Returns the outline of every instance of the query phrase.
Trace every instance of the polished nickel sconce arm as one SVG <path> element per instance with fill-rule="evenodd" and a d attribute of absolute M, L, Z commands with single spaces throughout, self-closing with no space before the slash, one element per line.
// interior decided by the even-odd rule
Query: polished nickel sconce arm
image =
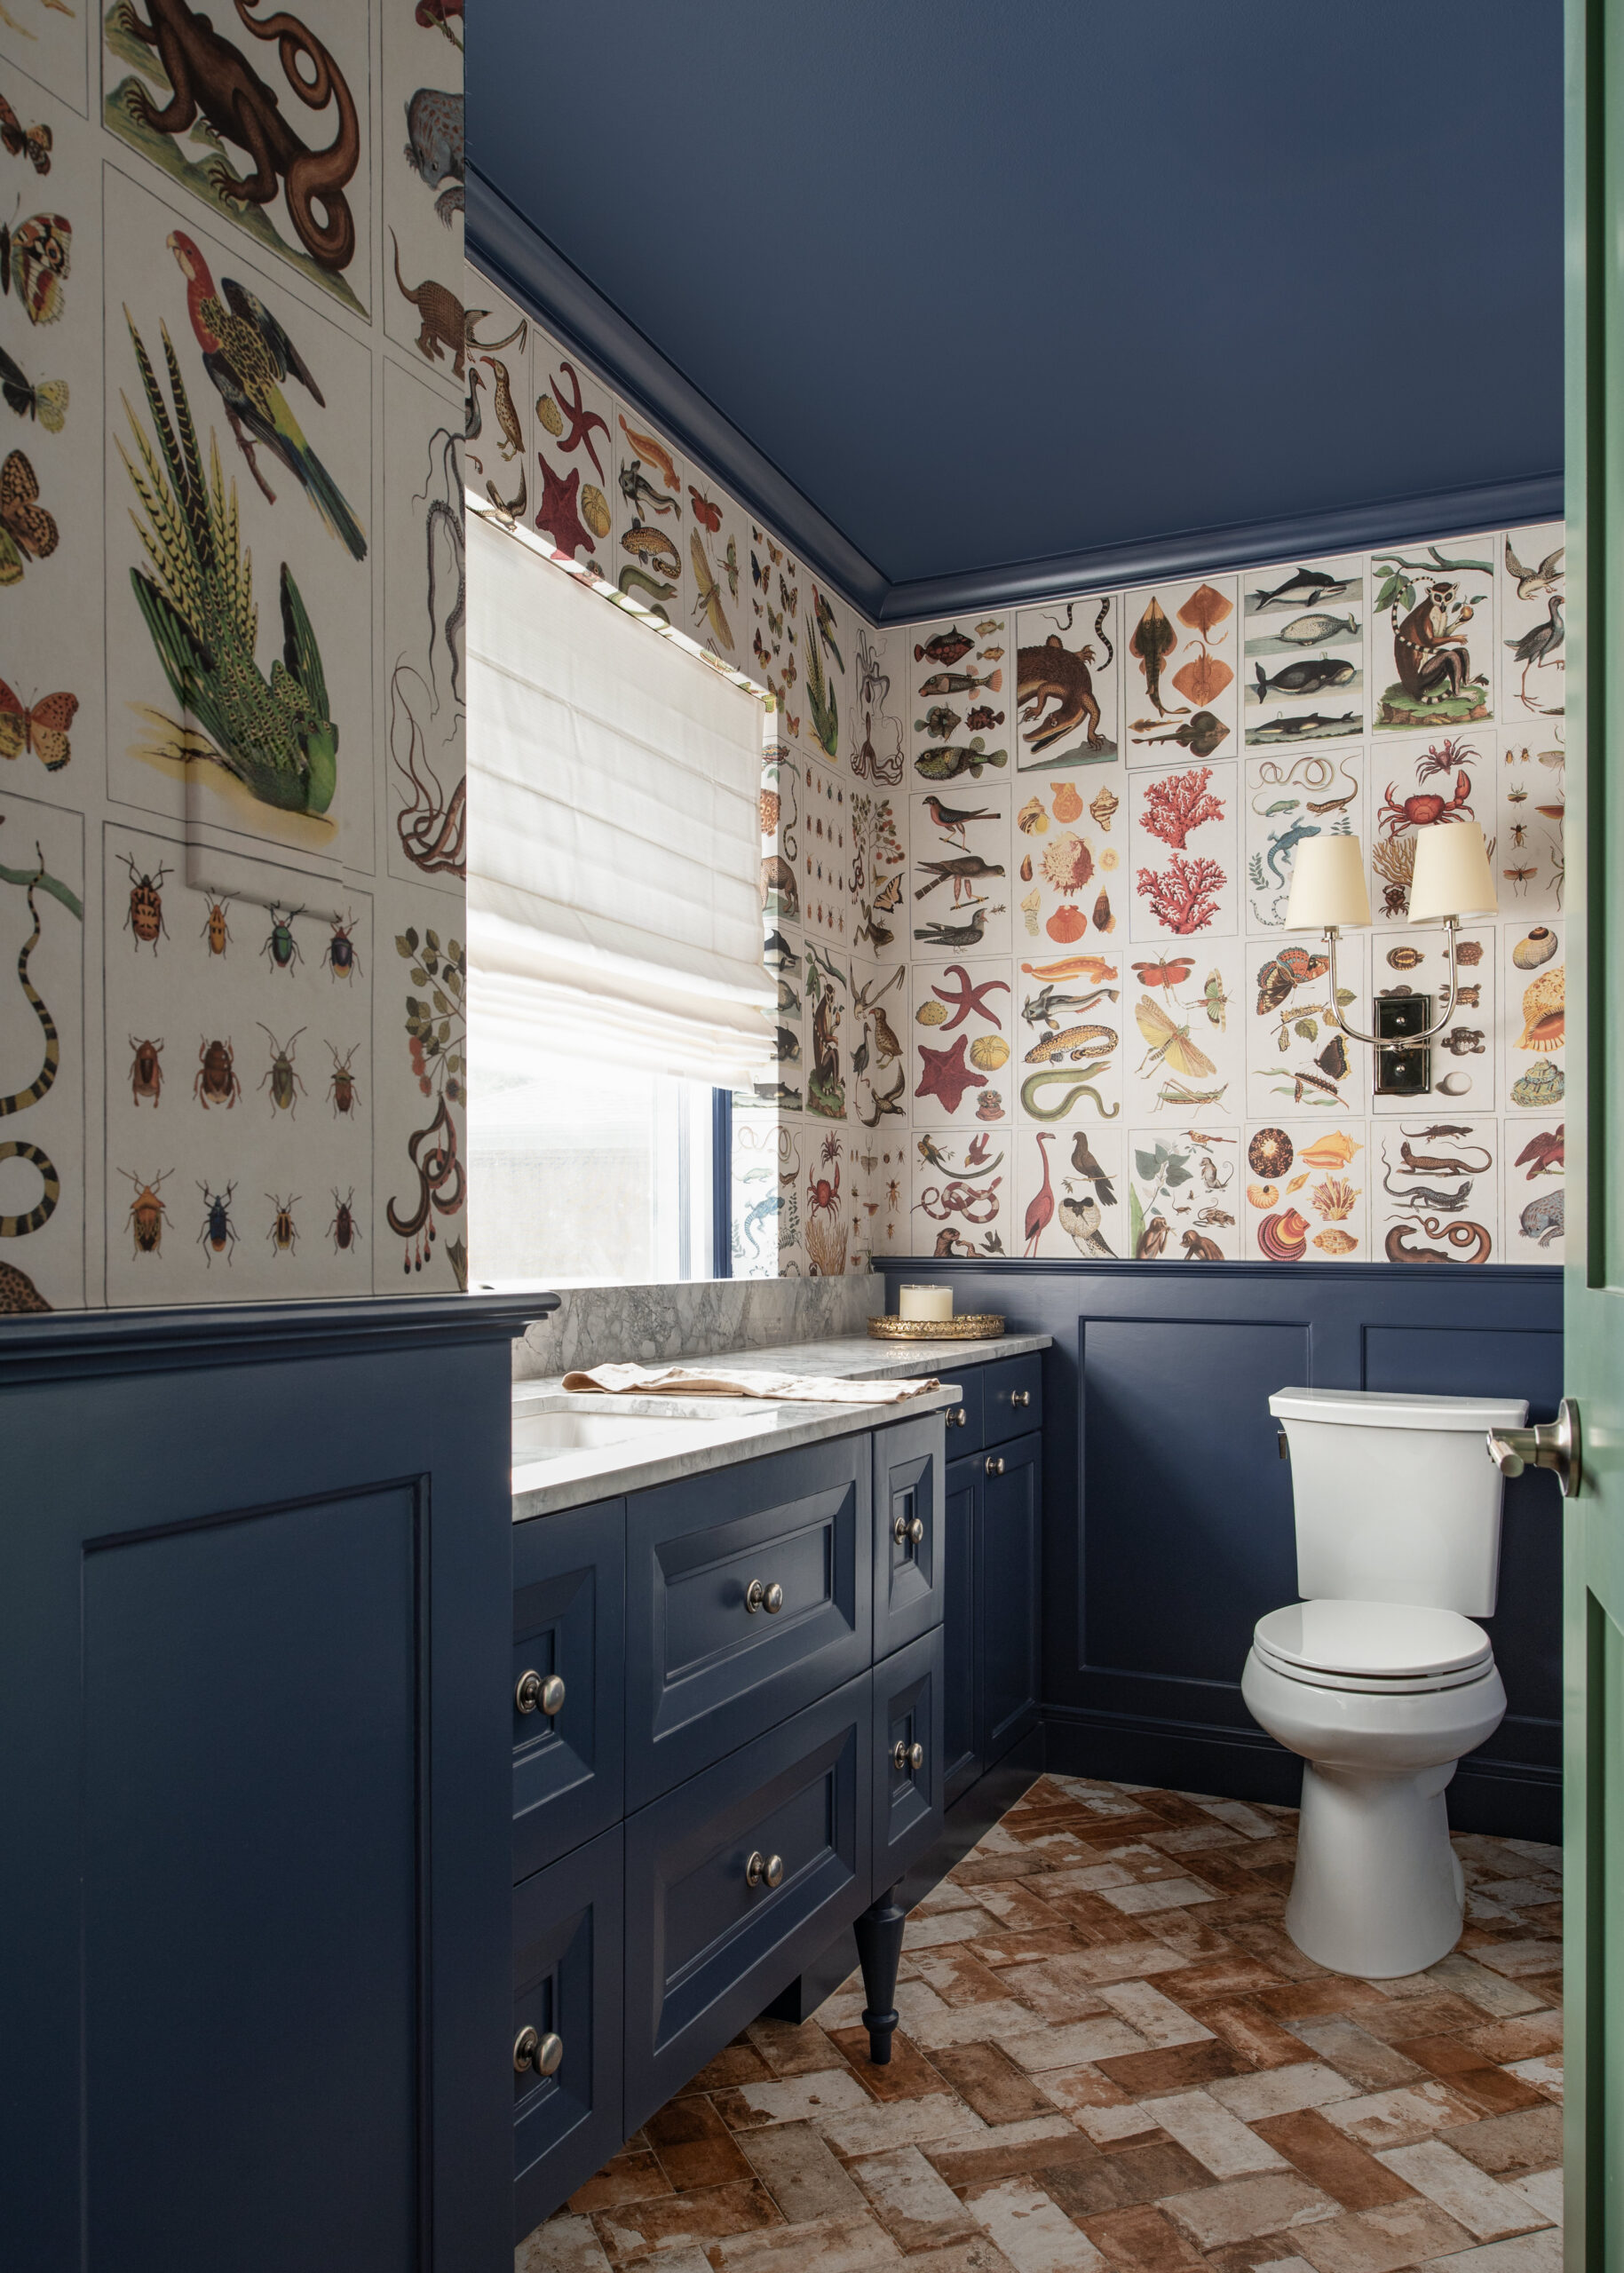
<path fill-rule="evenodd" d="M 1323 935 L 1328 946 L 1332 1013 L 1335 1024 L 1351 1039 L 1383 1050 L 1415 1049 L 1444 1033 L 1453 1018 L 1457 989 L 1456 942 L 1460 919 L 1452 914 L 1444 919 L 1448 942 L 1448 986 L 1444 1008 L 1436 1022 L 1423 1033 L 1389 1039 L 1364 1033 L 1348 1024 L 1341 1010 L 1337 977 L 1337 956 L 1338 926 L 1328 926 Z"/>

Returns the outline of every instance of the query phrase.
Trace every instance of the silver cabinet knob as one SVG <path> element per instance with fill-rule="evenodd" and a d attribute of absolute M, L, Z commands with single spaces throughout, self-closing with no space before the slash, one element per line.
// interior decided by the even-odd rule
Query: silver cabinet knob
<path fill-rule="evenodd" d="M 543 1678 L 535 1670 L 527 1670 L 520 1677 L 515 1689 L 515 1704 L 519 1713 L 527 1715 L 539 1708 L 549 1717 L 554 1716 L 561 1710 L 566 1699 L 566 1683 L 557 1673 Z"/>
<path fill-rule="evenodd" d="M 765 1857 L 757 1849 L 750 1854 L 746 1865 L 746 1882 L 753 1889 L 764 1884 L 770 1889 L 774 1889 L 781 1883 L 784 1873 L 782 1857 L 775 1854 Z"/>
<path fill-rule="evenodd" d="M 1010 1392 L 1010 1400 L 1012 1408 L 1025 1409 L 1029 1407 L 1031 1403 L 1031 1392 L 1027 1390 L 1020 1390 Z"/>
<path fill-rule="evenodd" d="M 899 1514 L 895 1519 L 892 1527 L 893 1538 L 898 1544 L 919 1544 L 923 1540 L 925 1528 L 923 1519 L 916 1516 L 910 1520 Z"/>
<path fill-rule="evenodd" d="M 515 2072 L 522 2073 L 533 2070 L 538 2077 L 549 2077 L 556 2072 L 562 2062 L 564 2049 L 561 2039 L 555 2033 L 540 2034 L 533 2026 L 526 2026 L 514 2040 L 512 2055 Z"/>
<path fill-rule="evenodd" d="M 784 1600 L 782 1586 L 776 1582 L 764 1582 L 754 1579 L 746 1589 L 745 1607 L 751 1615 L 764 1609 L 768 1615 L 775 1615 L 781 1611 Z"/>
<path fill-rule="evenodd" d="M 1509 1429 L 1487 1434 L 1487 1451 L 1504 1477 L 1512 1478 L 1522 1474 L 1526 1465 L 1550 1469 L 1557 1475 L 1564 1498 L 1576 1497 L 1583 1482 L 1579 1410 L 1573 1398 L 1562 1398 L 1556 1421 L 1526 1429 Z"/>
<path fill-rule="evenodd" d="M 945 1422 L 947 1426 L 962 1428 L 967 1425 L 968 1419 L 967 1409 L 962 1405 L 956 1408 L 947 1409 L 945 1414 Z"/>
<path fill-rule="evenodd" d="M 893 1765 L 898 1771 L 907 1770 L 916 1771 L 923 1766 L 924 1752 L 923 1745 L 916 1741 L 910 1745 L 899 1739 L 894 1746 L 892 1756 Z"/>
<path fill-rule="evenodd" d="M 985 1461 L 985 1472 L 988 1477 L 1002 1476 L 1005 1473 L 1005 1462 L 1002 1456 L 989 1456 Z"/>

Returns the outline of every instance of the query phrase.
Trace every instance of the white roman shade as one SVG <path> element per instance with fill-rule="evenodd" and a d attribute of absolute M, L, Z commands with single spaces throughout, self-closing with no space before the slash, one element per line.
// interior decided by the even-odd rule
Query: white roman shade
<path fill-rule="evenodd" d="M 741 1087 L 771 1063 L 772 990 L 762 971 L 759 818 L 761 714 L 755 698 L 471 511 L 468 516 L 468 903 L 471 1045 L 482 1064 L 534 1062 L 536 1049 L 614 1057 L 631 1066 Z"/>

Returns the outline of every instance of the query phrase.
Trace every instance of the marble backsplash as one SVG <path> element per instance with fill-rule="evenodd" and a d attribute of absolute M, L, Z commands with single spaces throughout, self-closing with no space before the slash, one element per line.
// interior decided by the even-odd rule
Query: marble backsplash
<path fill-rule="evenodd" d="M 514 1345 L 514 1379 L 532 1381 L 616 1360 L 651 1363 L 824 1339 L 861 1331 L 867 1317 L 884 1308 L 885 1284 L 881 1278 L 853 1274 L 846 1277 L 682 1282 L 649 1286 L 603 1286 L 561 1290 L 559 1310 L 533 1326 Z"/>

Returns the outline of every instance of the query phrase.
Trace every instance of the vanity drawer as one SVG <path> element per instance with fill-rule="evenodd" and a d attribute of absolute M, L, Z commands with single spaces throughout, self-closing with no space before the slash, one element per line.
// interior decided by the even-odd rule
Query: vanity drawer
<path fill-rule="evenodd" d="M 621 1825 L 516 1887 L 513 1895 L 513 2011 L 514 2240 L 519 2241 L 617 2150 L 622 2140 L 623 1998 L 623 1831 Z M 549 2038 L 558 2039 L 558 2063 L 551 2075 L 539 2073 L 535 2053 L 547 2063 Z M 525 2031 L 534 2030 L 537 2046 L 524 2069 L 517 2063 L 528 2045 Z"/>
<path fill-rule="evenodd" d="M 871 1674 L 860 1676 L 641 1810 L 626 1826 L 626 1908 L 635 1925 L 626 1946 L 625 2129 L 629 2134 L 765 2006 L 869 1901 L 872 1830 Z M 782 1866 L 775 1886 L 762 1866 Z"/>
<path fill-rule="evenodd" d="M 932 1843 L 943 1827 L 945 1802 L 944 1628 L 939 1626 L 876 1666 L 873 1674 L 873 1883 L 876 1897 L 896 1883 Z M 967 1667 L 958 1676 L 968 1685 Z"/>
<path fill-rule="evenodd" d="M 513 1877 L 518 1881 L 619 1820 L 624 1810 L 625 1501 L 616 1499 L 513 1526 L 513 1647 L 509 1675 L 512 1753 Z"/>
<path fill-rule="evenodd" d="M 875 1430 L 873 1437 L 874 1656 L 876 1661 L 929 1631 L 942 1617 L 944 1567 L 944 1424 L 941 1414 L 932 1413 Z"/>
<path fill-rule="evenodd" d="M 872 1661 L 871 1437 L 865 1432 L 707 1473 L 630 1497 L 627 1524 L 627 1804 L 637 1808 L 869 1667 Z"/>
<path fill-rule="evenodd" d="M 1041 1429 L 1042 1417 L 1042 1356 L 1038 1351 L 996 1361 L 980 1369 L 983 1406 L 981 1443 L 990 1445 Z M 956 1458 L 960 1447 L 955 1444 L 954 1453 Z"/>
<path fill-rule="evenodd" d="M 943 1418 L 946 1434 L 946 1457 L 951 1461 L 980 1449 L 984 1433 L 982 1367 L 964 1366 L 956 1376 L 957 1402 L 945 1409 Z"/>

